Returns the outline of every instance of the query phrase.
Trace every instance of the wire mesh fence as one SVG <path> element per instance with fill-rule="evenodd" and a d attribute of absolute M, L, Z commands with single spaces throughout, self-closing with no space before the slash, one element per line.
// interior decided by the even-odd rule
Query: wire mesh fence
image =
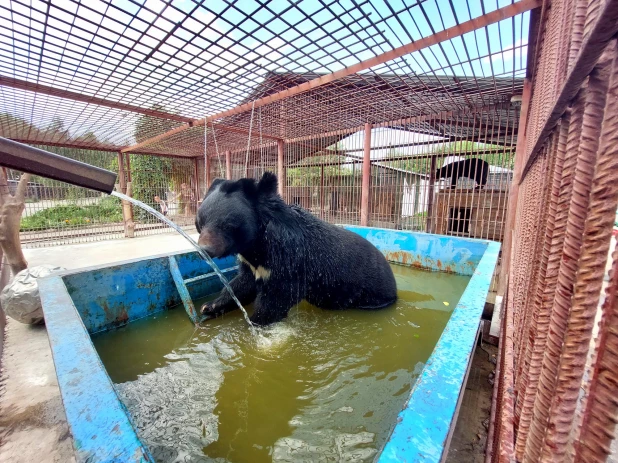
<path fill-rule="evenodd" d="M 494 400 L 496 427 L 487 460 L 504 462 L 571 461 L 605 461 L 612 451 L 618 408 L 616 393 L 618 365 L 616 327 L 617 255 L 612 233 L 618 201 L 618 159 L 616 134 L 618 111 L 618 50 L 615 37 L 618 27 L 618 3 L 611 1 L 557 1 L 535 13 L 531 21 L 532 35 L 529 97 L 524 96 L 526 109 L 517 150 L 512 200 L 504 244 L 513 250 L 510 262 L 504 268 L 508 281 L 502 325 L 498 388 Z"/>
<path fill-rule="evenodd" d="M 22 215 L 20 233 L 22 244 L 25 248 L 89 242 L 108 239 L 123 238 L 127 236 L 126 225 L 128 218 L 124 216 L 121 203 L 117 198 L 54 180 L 33 176 L 28 183 L 25 209 Z M 175 222 L 186 227 L 193 227 L 199 198 L 203 192 L 198 191 L 196 160 L 166 158 L 143 155 L 120 156 L 116 153 L 70 148 L 42 146 L 46 150 L 119 173 L 118 189 L 126 192 L 126 185 L 130 183 L 132 196 L 153 207 L 159 209 Z M 133 225 L 131 236 L 141 236 L 170 231 L 167 227 L 155 218 L 138 209 L 130 208 Z M 16 189 L 21 173 L 7 169 L 9 189 Z M 123 169 L 119 168 L 119 159 L 123 162 Z"/>

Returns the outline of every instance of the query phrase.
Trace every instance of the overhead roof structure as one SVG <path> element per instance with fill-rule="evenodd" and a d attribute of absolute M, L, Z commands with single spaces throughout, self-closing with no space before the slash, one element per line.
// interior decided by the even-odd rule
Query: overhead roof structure
<path fill-rule="evenodd" d="M 504 102 L 521 93 L 526 70 L 529 11 L 541 5 L 541 0 L 457 0 L 388 1 L 384 0 L 227 1 L 183 0 L 10 0 L 0 5 L 0 136 L 28 143 L 183 157 L 202 157 L 206 138 L 209 155 L 228 150 L 240 153 L 250 145 L 276 156 L 276 140 L 284 140 L 291 153 L 298 146 L 322 149 L 361 128 L 365 123 L 448 136 L 460 119 L 483 108 L 488 113 L 495 110 L 500 121 L 511 116 Z M 428 115 L 439 115 L 441 123 L 423 124 Z M 474 123 L 465 128 L 474 133 Z"/>

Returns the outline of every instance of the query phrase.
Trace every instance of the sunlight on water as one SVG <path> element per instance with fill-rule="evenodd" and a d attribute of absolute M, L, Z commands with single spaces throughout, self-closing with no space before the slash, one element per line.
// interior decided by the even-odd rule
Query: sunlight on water
<path fill-rule="evenodd" d="M 120 329 L 93 337 L 93 342 L 135 424 L 139 435 L 158 462 L 222 462 L 371 461 L 385 442 L 396 419 L 467 284 L 469 277 L 422 271 L 393 265 L 401 298 L 391 308 L 375 311 L 352 310 L 335 312 L 320 310 L 304 302 L 293 308 L 288 319 L 259 331 L 259 337 L 248 334 L 239 310 L 206 322 L 200 330 L 194 327 L 181 307 L 132 323 Z"/>

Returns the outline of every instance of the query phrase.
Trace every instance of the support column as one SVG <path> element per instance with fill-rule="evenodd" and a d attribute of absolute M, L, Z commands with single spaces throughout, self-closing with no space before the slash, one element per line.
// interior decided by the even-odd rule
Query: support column
<path fill-rule="evenodd" d="M 231 181 L 232 177 L 231 160 L 231 154 L 229 150 L 228 149 L 225 153 L 226 169 L 226 179 Z"/>
<path fill-rule="evenodd" d="M 121 203 L 123 218 L 125 237 L 130 238 L 134 238 L 134 231 L 135 227 L 133 217 L 132 205 L 128 201 L 122 200 Z M 127 183 L 127 179 L 125 176 L 125 163 L 124 154 L 118 151 L 118 175 L 119 185 L 115 188 L 127 196 L 131 196 L 131 182 Z"/>
<path fill-rule="evenodd" d="M 195 184 L 194 189 L 195 187 L 195 204 L 192 205 L 192 211 L 197 211 L 197 209 L 198 205 L 199 207 L 201 194 L 200 193 L 200 178 L 199 173 L 198 158 L 194 158 L 194 168 Z"/>
<path fill-rule="evenodd" d="M 133 184 L 132 183 L 132 179 L 130 159 L 130 153 L 125 153 L 124 156 L 126 164 L 126 171 L 127 187 L 128 193 L 125 193 L 129 196 L 133 195 L 132 194 L 132 189 L 133 188 L 129 189 L 129 183 Z M 134 208 L 132 203 L 131 203 L 129 208 L 131 216 L 131 221 L 135 222 L 134 221 Z M 133 226 L 134 228 L 134 223 Z"/>
<path fill-rule="evenodd" d="M 119 190 L 121 193 L 126 194 L 126 186 L 125 165 L 124 156 L 122 152 L 118 152 L 117 157 L 118 155 L 118 172 Z"/>
<path fill-rule="evenodd" d="M 433 222 L 434 216 L 433 212 L 434 202 L 434 195 L 435 177 L 437 160 L 437 156 L 431 156 L 430 161 L 430 167 L 429 184 L 427 200 L 427 208 L 426 231 L 428 233 L 433 233 Z"/>
<path fill-rule="evenodd" d="M 361 215 L 361 226 L 368 226 L 369 222 L 369 207 L 370 189 L 371 167 L 371 162 L 370 158 L 371 150 L 371 124 L 366 122 L 365 126 L 363 167 L 362 176 Z"/>
<path fill-rule="evenodd" d="M 284 140 L 278 140 L 277 143 L 278 154 L 277 163 L 278 188 L 278 192 L 281 197 L 284 198 L 286 182 L 286 173 L 284 165 Z"/>
<path fill-rule="evenodd" d="M 324 202 L 324 189 L 325 185 L 324 178 L 324 165 L 322 165 L 321 168 L 321 172 L 320 193 L 320 216 L 323 220 L 324 218 L 325 213 Z"/>
<path fill-rule="evenodd" d="M 522 100 L 518 131 L 514 170 L 512 181 L 510 186 L 503 241 L 501 249 L 501 264 L 497 295 L 504 296 L 508 281 L 508 276 L 511 257 L 512 245 L 512 234 L 518 201 L 519 183 L 525 162 L 526 128 L 530 97 L 531 97 L 531 81 L 526 77 L 524 84 L 522 95 Z"/>

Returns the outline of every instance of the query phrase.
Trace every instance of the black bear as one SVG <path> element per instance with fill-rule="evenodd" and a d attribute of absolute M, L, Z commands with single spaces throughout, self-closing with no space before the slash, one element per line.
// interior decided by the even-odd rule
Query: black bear
<path fill-rule="evenodd" d="M 487 178 L 489 170 L 489 164 L 485 161 L 478 158 L 470 158 L 448 164 L 436 170 L 435 176 L 436 180 L 443 178 L 451 178 L 450 188 L 455 189 L 457 182 L 460 177 L 466 177 L 476 181 L 478 190 L 479 189 L 483 188 L 487 182 Z"/>
<path fill-rule="evenodd" d="M 254 312 L 250 320 L 257 325 L 265 325 L 279 321 L 286 317 L 290 309 L 302 300 L 324 309 L 343 309 L 347 308 L 378 309 L 391 305 L 397 298 L 396 282 L 392 271 L 384 256 L 370 243 L 359 235 L 320 220 L 300 207 L 286 204 L 277 193 L 277 177 L 267 171 L 259 182 L 247 178 L 236 181 L 214 180 L 197 212 L 196 227 L 199 234 L 198 244 L 213 258 L 237 254 L 240 262 L 239 272 L 230 284 L 237 297 L 244 306 L 254 301 Z M 202 306 L 201 311 L 204 315 L 217 315 L 236 308 L 227 291 L 223 289 L 218 298 Z"/>

